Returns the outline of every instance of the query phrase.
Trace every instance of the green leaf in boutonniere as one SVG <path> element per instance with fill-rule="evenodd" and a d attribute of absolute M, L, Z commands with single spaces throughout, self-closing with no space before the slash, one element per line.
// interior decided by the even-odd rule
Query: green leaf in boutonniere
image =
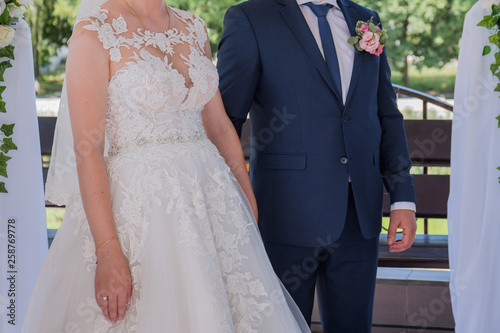
<path fill-rule="evenodd" d="M 11 124 L 8 124 L 10 125 L 4 124 L 0 127 L 0 131 L 2 131 L 3 132 L 5 136 L 9 137 L 10 136 L 14 133 L 13 129 L 15 125 L 15 123 Z"/>
<path fill-rule="evenodd" d="M 4 155 L 1 151 L 0 153 L 0 176 L 6 177 L 6 178 L 8 177 L 7 170 L 7 160 L 8 162 L 11 158 L 11 157 Z"/>
<path fill-rule="evenodd" d="M 484 47 L 482 55 L 484 56 L 489 54 L 491 51 L 491 47 L 488 45 Z"/>
<path fill-rule="evenodd" d="M 10 59 L 15 60 L 14 53 L 14 47 L 13 45 L 9 45 L 0 50 L 0 57 L 6 57 Z"/>
<path fill-rule="evenodd" d="M 1 62 L 0 65 L 0 81 L 4 81 L 4 79 L 3 75 L 6 69 L 12 67 L 12 65 L 8 59 L 7 61 Z"/>
<path fill-rule="evenodd" d="M 6 190 L 5 184 L 4 182 L 0 182 L 0 193 L 8 193 L 7 188 Z"/>
<path fill-rule="evenodd" d="M 357 36 L 352 36 L 348 38 L 348 44 L 350 45 L 354 45 L 361 39 Z"/>
<path fill-rule="evenodd" d="M 12 138 L 6 138 L 3 140 L 3 144 L 0 146 L 0 150 L 7 154 L 10 150 L 17 150 L 18 147 L 16 146 L 12 140 Z"/>

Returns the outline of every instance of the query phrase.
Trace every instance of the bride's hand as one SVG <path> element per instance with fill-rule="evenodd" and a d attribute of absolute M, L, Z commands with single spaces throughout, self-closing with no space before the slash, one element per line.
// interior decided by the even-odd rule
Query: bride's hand
<path fill-rule="evenodd" d="M 117 321 L 123 320 L 126 309 L 126 305 L 130 303 L 132 290 L 132 280 L 128 261 L 123 254 L 118 242 L 109 245 L 104 249 L 100 249 L 97 254 L 98 258 L 95 280 L 95 294 L 96 300 L 104 315 L 112 324 Z"/>

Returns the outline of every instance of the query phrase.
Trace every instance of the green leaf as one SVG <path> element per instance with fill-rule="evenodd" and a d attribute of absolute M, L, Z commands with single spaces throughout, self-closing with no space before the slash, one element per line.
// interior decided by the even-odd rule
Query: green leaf
<path fill-rule="evenodd" d="M 496 15 L 500 14 L 500 5 L 493 4 L 492 7 L 492 16 L 498 16 Z"/>
<path fill-rule="evenodd" d="M 0 101 L 0 113 L 6 113 L 6 102 L 2 101 Z"/>
<path fill-rule="evenodd" d="M 498 120 L 498 128 L 500 128 L 500 115 L 495 118 Z M 500 166 L 499 169 L 500 171 Z"/>
<path fill-rule="evenodd" d="M 8 61 L 1 62 L 0 65 L 0 81 L 4 81 L 4 79 L 3 75 L 6 69 L 12 67 L 10 60 L 6 60 Z"/>
<path fill-rule="evenodd" d="M 13 129 L 15 125 L 15 123 L 11 124 L 8 124 L 10 125 L 4 124 L 0 127 L 0 131 L 4 133 L 4 135 L 8 137 L 12 135 L 14 133 Z"/>
<path fill-rule="evenodd" d="M 3 140 L 3 144 L 0 146 L 0 150 L 4 152 L 4 153 L 8 153 L 11 150 L 16 150 L 18 149 L 17 145 L 15 145 L 11 138 L 6 138 Z"/>
<path fill-rule="evenodd" d="M 492 44 L 500 47 L 500 31 L 494 34 L 493 34 L 488 38 L 490 43 Z"/>
<path fill-rule="evenodd" d="M 0 50 L 0 57 L 6 57 L 10 59 L 15 60 L 14 53 L 14 47 L 13 45 L 9 45 Z"/>
<path fill-rule="evenodd" d="M 0 176 L 6 177 L 6 178 L 8 177 L 7 170 L 7 161 L 11 159 L 11 157 L 4 155 L 1 151 L 0 154 Z"/>
<path fill-rule="evenodd" d="M 0 193 L 8 193 L 7 188 L 6 190 L 5 184 L 4 182 L 0 182 Z"/>
<path fill-rule="evenodd" d="M 6 6 L 5 8 L 0 16 L 0 24 L 6 25 L 10 25 L 9 18 L 9 12 Z"/>
<path fill-rule="evenodd" d="M 482 27 L 486 27 L 487 22 L 488 22 L 491 17 L 492 16 L 486 16 L 476 25 Z"/>
<path fill-rule="evenodd" d="M 490 69 L 493 75 L 495 75 L 497 71 L 498 71 L 500 66 L 500 62 L 496 61 L 498 62 L 493 63 L 490 65 Z"/>
<path fill-rule="evenodd" d="M 497 16 L 491 15 L 486 15 L 488 16 L 484 16 L 483 20 L 482 20 L 476 25 L 479 26 L 484 27 L 488 29 L 492 29 L 497 24 L 499 19 Z"/>
<path fill-rule="evenodd" d="M 347 43 L 350 45 L 355 45 L 360 40 L 359 37 L 355 36 L 351 36 L 350 38 L 349 36 Z"/>
<path fill-rule="evenodd" d="M 491 51 L 491 47 L 488 45 L 484 47 L 482 55 L 484 56 L 489 54 Z"/>
<path fill-rule="evenodd" d="M 1 95 L 2 95 L 6 88 L 6 86 L 0 86 L 0 100 L 2 100 L 3 99 Z"/>

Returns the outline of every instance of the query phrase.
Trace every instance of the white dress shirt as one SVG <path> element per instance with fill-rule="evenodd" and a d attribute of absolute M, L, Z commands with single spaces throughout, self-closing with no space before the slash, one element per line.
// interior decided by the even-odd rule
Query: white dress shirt
<path fill-rule="evenodd" d="M 315 5 L 320 5 L 331 4 L 333 7 L 328 12 L 326 17 L 330 26 L 336 50 L 340 72 L 343 102 L 345 105 L 347 94 L 349 89 L 353 68 L 355 51 L 355 47 L 346 42 L 351 35 L 346 20 L 336 0 L 297 0 L 298 4 L 322 54 L 324 56 L 318 23 L 318 18 L 310 8 L 303 4 L 310 2 Z M 391 210 L 400 209 L 409 209 L 415 211 L 417 206 L 412 202 L 396 202 L 391 205 Z"/>
<path fill-rule="evenodd" d="M 345 104 L 352 74 L 355 50 L 354 46 L 347 43 L 348 38 L 351 37 L 347 23 L 341 10 L 336 0 L 296 0 L 316 41 L 319 48 L 324 58 L 317 17 L 309 7 L 304 5 L 305 3 L 310 2 L 316 5 L 321 4 L 330 4 L 334 6 L 327 12 L 327 19 L 330 26 L 336 49 L 340 72 L 340 76 L 342 85 L 342 91 L 343 103 Z"/>

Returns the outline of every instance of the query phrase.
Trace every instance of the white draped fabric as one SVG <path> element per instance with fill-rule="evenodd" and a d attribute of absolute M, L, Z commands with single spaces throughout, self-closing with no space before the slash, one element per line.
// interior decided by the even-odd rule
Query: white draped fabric
<path fill-rule="evenodd" d="M 457 333 L 481 332 L 486 333 L 500 332 L 500 284 L 500 198 L 500 186 L 498 182 L 500 161 L 500 131 L 496 118 L 500 113 L 500 93 L 493 91 L 498 81 L 490 72 L 490 65 L 494 60 L 493 52 L 487 56 L 482 56 L 483 47 L 488 44 L 488 37 L 491 33 L 486 28 L 476 26 L 488 12 L 477 2 L 466 16 L 463 33 L 455 90 L 455 103 L 452 138 L 450 195 L 448 205 L 449 251 L 451 274 L 450 290 Z"/>
<path fill-rule="evenodd" d="M 0 123 L 10 124 L 15 123 L 13 139 L 19 150 L 11 150 L 8 155 L 13 158 L 8 162 L 8 179 L 2 178 L 9 193 L 0 193 L 0 333 L 15 333 L 20 332 L 31 294 L 47 250 L 47 238 L 40 148 L 35 100 L 35 92 L 33 63 L 30 28 L 22 19 L 16 26 L 16 33 L 13 41 L 15 58 L 12 62 L 13 67 L 6 70 L 2 84 L 8 86 L 2 95 L 6 103 L 7 113 L 0 114 Z"/>

